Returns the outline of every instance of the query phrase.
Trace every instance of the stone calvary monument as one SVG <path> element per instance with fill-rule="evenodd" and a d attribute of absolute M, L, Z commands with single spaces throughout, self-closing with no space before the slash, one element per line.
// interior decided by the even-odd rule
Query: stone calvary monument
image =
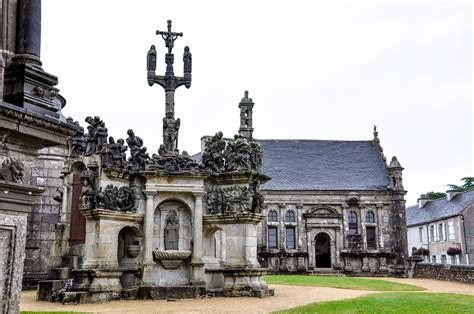
<path fill-rule="evenodd" d="M 62 171 L 65 186 L 57 196 L 62 205 L 61 223 L 65 226 L 59 240 L 62 257 L 50 271 L 50 278 L 39 282 L 38 300 L 69 302 L 96 302 L 117 299 L 150 299 L 191 298 L 208 294 L 219 296 L 248 296 L 263 297 L 273 295 L 273 290 L 269 289 L 263 279 L 264 272 L 257 260 L 257 224 L 263 220 L 263 198 L 259 186 L 271 178 L 260 173 L 262 154 L 260 146 L 252 137 L 251 115 L 254 103 L 246 91 L 239 105 L 241 112 L 241 127 L 233 139 L 225 140 L 221 131 L 205 142 L 201 161 L 196 161 L 187 152 L 178 150 L 180 119 L 175 117 L 174 92 L 180 86 L 191 87 L 192 57 L 189 47 L 185 46 L 183 55 L 184 73 L 182 77 L 174 76 L 174 42 L 184 34 L 171 31 L 172 23 L 168 21 L 167 31 L 156 31 L 164 39 L 167 50 L 165 55 L 166 71 L 164 76 L 155 75 L 158 51 L 152 45 L 147 55 L 147 79 L 150 86 L 157 84 L 165 89 L 165 116 L 163 120 L 163 141 L 157 153 L 150 156 L 142 140 L 132 129 L 128 130 L 126 139 L 115 139 L 109 135 L 104 121 L 98 116 L 86 118 L 87 131 L 79 127 L 69 138 L 69 156 Z"/>

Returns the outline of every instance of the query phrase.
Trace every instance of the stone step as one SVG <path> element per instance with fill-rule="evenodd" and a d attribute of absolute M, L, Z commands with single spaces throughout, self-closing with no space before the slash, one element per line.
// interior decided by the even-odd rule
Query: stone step
<path fill-rule="evenodd" d="M 63 267 L 67 267 L 72 270 L 72 269 L 76 269 L 80 268 L 81 261 L 81 257 L 76 255 L 67 255 L 62 258 L 62 265 Z"/>
<path fill-rule="evenodd" d="M 38 285 L 37 294 L 37 300 L 40 301 L 45 301 L 54 302 L 58 301 L 57 298 L 57 294 L 63 289 L 64 289 L 67 283 L 67 280 L 41 280 L 43 281 L 39 281 Z"/>
<path fill-rule="evenodd" d="M 56 268 L 52 268 L 49 270 L 48 277 L 49 280 L 64 280 L 69 279 L 70 275 L 70 269 L 67 267 L 60 267 Z"/>

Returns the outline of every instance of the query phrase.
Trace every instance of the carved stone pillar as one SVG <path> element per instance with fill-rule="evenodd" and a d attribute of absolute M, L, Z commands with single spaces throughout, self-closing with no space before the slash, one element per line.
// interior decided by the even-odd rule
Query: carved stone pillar
<path fill-rule="evenodd" d="M 18 0 L 17 8 L 17 44 L 17 53 L 22 55 L 31 62 L 41 65 L 40 58 L 41 34 L 41 0 Z"/>
<path fill-rule="evenodd" d="M 153 264 L 153 235 L 154 213 L 154 195 L 156 195 L 156 191 L 143 191 L 146 196 L 146 204 L 144 222 L 144 264 L 149 265 Z"/>
<path fill-rule="evenodd" d="M 203 208 L 202 199 L 205 193 L 194 193 L 195 199 L 195 203 L 193 219 L 193 247 L 191 264 L 192 266 L 192 272 L 191 285 L 205 285 L 204 276 L 204 264 L 202 259 L 203 253 L 203 241 L 202 237 L 203 233 L 202 218 L 202 210 Z"/>

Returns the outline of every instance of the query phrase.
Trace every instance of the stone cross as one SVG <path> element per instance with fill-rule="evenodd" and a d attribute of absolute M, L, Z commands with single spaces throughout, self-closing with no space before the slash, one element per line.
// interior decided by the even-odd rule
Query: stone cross
<path fill-rule="evenodd" d="M 156 64 L 157 50 L 153 44 L 147 54 L 147 80 L 149 85 L 157 84 L 164 88 L 165 92 L 165 115 L 169 114 L 174 116 L 175 112 L 174 96 L 176 88 L 184 85 L 186 88 L 190 88 L 192 79 L 191 72 L 191 64 L 192 56 L 188 46 L 184 48 L 183 58 L 184 64 L 184 72 L 183 77 L 175 76 L 173 67 L 174 61 L 174 55 L 172 51 L 176 39 L 183 36 L 183 33 L 171 32 L 172 22 L 170 19 L 167 24 L 168 31 L 156 31 L 156 34 L 162 37 L 168 50 L 165 56 L 166 70 L 165 75 L 156 75 Z M 177 149 L 177 147 L 173 147 L 171 152 Z M 163 127 L 163 133 L 165 129 L 169 131 L 168 128 Z M 162 136 L 166 139 L 165 132 Z M 178 135 L 176 129 L 176 140 Z"/>

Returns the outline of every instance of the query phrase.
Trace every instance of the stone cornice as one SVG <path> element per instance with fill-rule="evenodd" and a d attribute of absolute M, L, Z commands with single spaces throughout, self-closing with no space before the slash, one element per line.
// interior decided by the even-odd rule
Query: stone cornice
<path fill-rule="evenodd" d="M 203 215 L 203 224 L 209 225 L 210 224 L 241 224 L 246 223 L 253 224 L 257 224 L 265 219 L 265 215 L 261 214 L 251 213 L 238 213 L 234 214 L 214 215 Z"/>
<path fill-rule="evenodd" d="M 100 209 L 90 209 L 86 210 L 81 210 L 81 212 L 86 219 L 97 220 L 101 220 L 101 219 L 105 220 L 126 221 L 140 223 L 143 221 L 143 215 L 132 212 L 123 212 L 114 210 Z"/>

